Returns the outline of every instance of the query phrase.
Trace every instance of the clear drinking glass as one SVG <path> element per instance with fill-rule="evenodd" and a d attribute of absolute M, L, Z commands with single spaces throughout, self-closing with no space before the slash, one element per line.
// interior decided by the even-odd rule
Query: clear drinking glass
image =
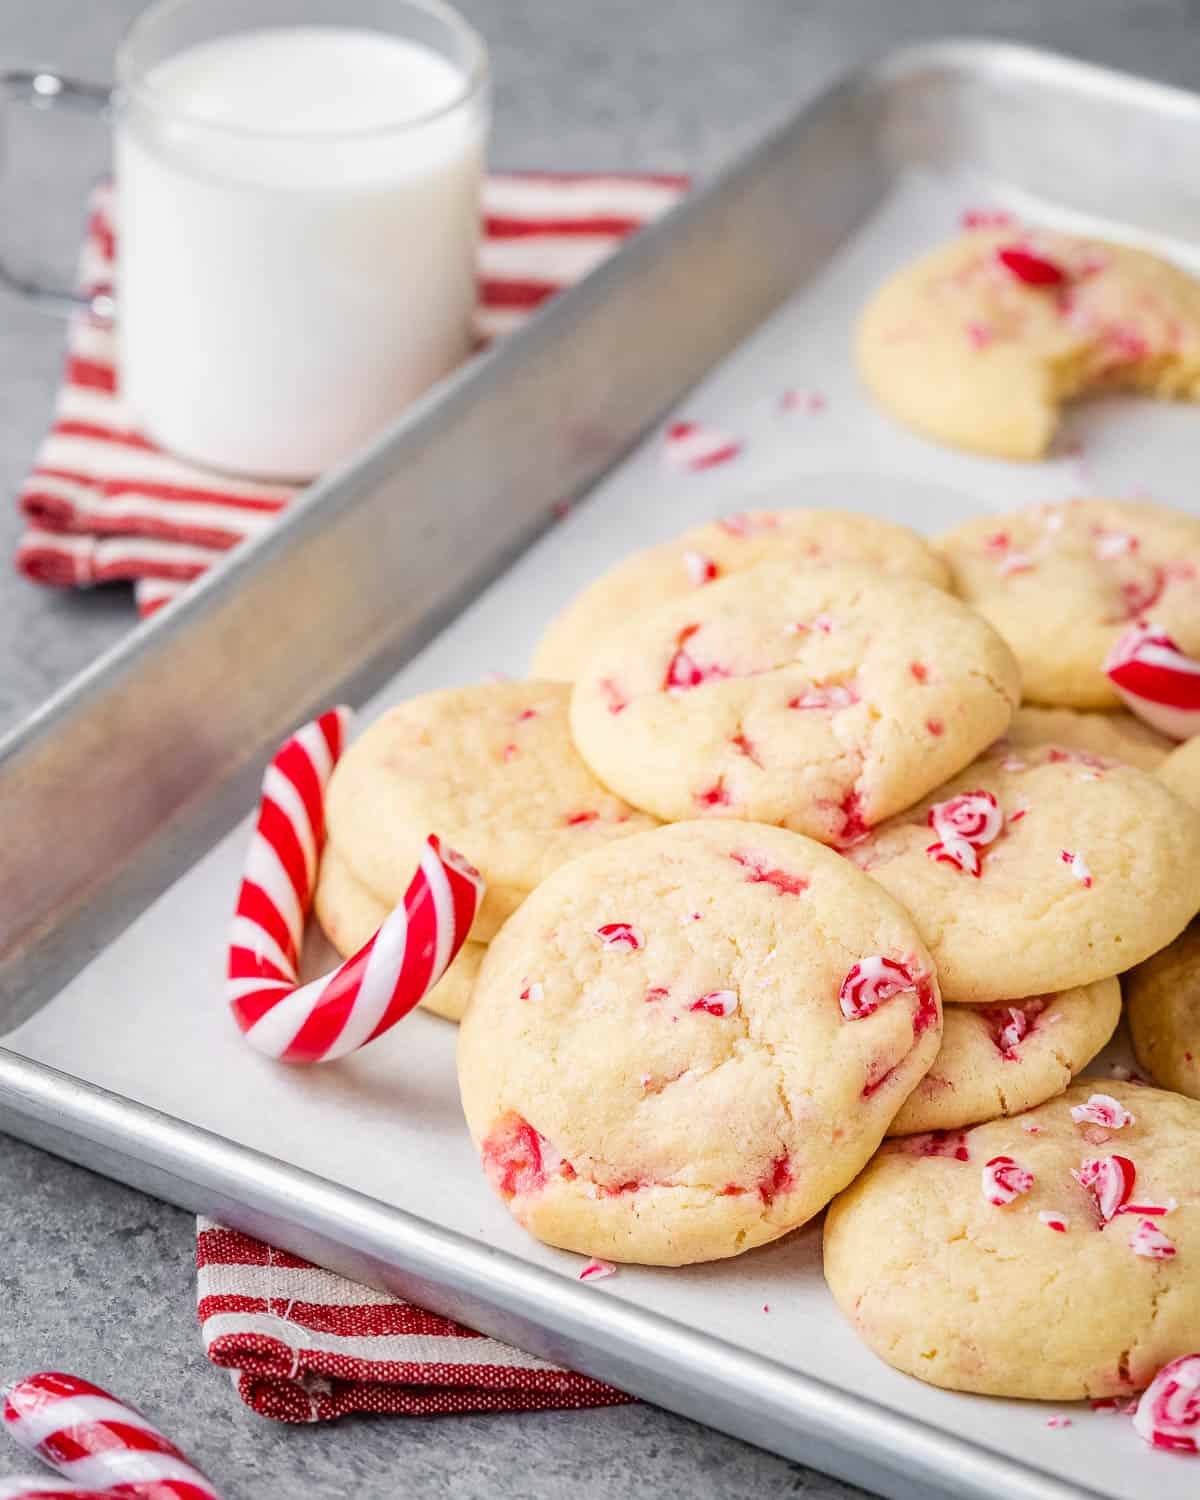
<path fill-rule="evenodd" d="M 117 284 L 115 292 L 121 390 L 138 425 L 157 443 L 195 462 L 263 477 L 306 479 L 344 457 L 471 351 L 480 191 L 489 116 L 488 64 L 483 42 L 458 14 L 438 0 L 160 0 L 135 21 L 118 49 L 111 107 L 116 175 Z M 41 73 L 41 101 L 94 102 L 95 91 Z"/>

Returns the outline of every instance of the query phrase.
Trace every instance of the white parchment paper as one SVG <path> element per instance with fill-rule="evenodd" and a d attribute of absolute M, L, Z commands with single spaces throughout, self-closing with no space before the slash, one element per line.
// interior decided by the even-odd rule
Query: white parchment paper
<path fill-rule="evenodd" d="M 674 416 L 714 424 L 746 444 L 738 460 L 702 473 L 678 472 L 665 463 L 659 431 L 363 709 L 364 721 L 401 697 L 502 672 L 521 675 L 540 628 L 576 591 L 623 554 L 705 519 L 761 502 L 858 507 L 934 533 L 972 512 L 1083 493 L 1148 497 L 1196 509 L 1200 416 L 1195 409 L 1113 397 L 1073 411 L 1051 460 L 1028 466 L 956 454 L 901 430 L 869 404 L 851 368 L 848 331 L 867 293 L 893 267 L 954 232 L 967 206 L 1005 207 L 1035 219 L 1080 228 L 1049 205 L 1030 205 L 986 182 L 914 174 L 905 180 L 834 262 L 687 398 Z M 257 1057 L 241 1040 L 221 1000 L 224 944 L 248 831 L 242 827 L 204 858 L 37 1015 L 3 1041 L 12 1049 L 573 1277 L 583 1262 L 529 1240 L 487 1188 L 462 1124 L 454 1078 L 455 1028 L 420 1012 L 364 1052 L 331 1066 L 292 1070 Z M 1196 1464 L 1146 1450 L 1125 1418 L 1071 1406 L 1069 1428 L 1047 1427 L 1053 1407 L 937 1392 L 885 1367 L 861 1345 L 833 1306 L 819 1271 L 819 1232 L 811 1228 L 731 1262 L 676 1270 L 627 1268 L 595 1286 L 595 1296 L 643 1305 L 1094 1490 L 1122 1500 L 1195 1500 Z M 779 396 L 789 387 L 820 395 L 824 408 L 782 410 Z"/>

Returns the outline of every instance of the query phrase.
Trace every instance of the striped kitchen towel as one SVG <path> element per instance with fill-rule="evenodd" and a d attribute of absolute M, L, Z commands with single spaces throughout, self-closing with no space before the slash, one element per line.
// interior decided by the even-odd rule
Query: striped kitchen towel
<path fill-rule="evenodd" d="M 81 315 L 70 323 L 66 364 L 51 429 L 42 442 L 18 502 L 29 524 L 16 552 L 18 570 L 36 583 L 79 588 L 116 580 L 133 580 L 138 608 L 144 616 L 163 605 L 226 550 L 266 529 L 299 491 L 297 487 L 226 476 L 175 459 L 139 434 L 118 390 L 114 333 L 110 325 Z M 672 174 L 490 174 L 484 188 L 477 333 L 482 344 L 517 328 L 548 297 L 580 279 L 617 248 L 622 239 L 669 209 L 686 189 L 687 179 Z M 111 188 L 100 187 L 93 204 L 80 265 L 80 284 L 92 291 L 112 284 L 116 249 L 111 218 Z"/>
<path fill-rule="evenodd" d="M 205 1352 L 214 1364 L 229 1369 L 242 1400 L 260 1415 L 290 1422 L 317 1422 L 355 1413 L 417 1416 L 473 1412 L 572 1409 L 623 1404 L 633 1399 L 597 1381 L 562 1369 L 388 1295 L 358 1285 L 236 1231 L 202 1219 L 197 1222 L 198 1312 Z"/>

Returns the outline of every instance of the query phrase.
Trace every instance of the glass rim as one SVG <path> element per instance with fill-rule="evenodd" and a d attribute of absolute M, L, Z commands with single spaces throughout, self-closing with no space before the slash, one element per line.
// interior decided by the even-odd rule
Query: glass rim
<path fill-rule="evenodd" d="M 115 54 L 115 95 L 118 101 L 131 99 L 172 120 L 223 136 L 289 142 L 329 143 L 377 138 L 422 128 L 448 117 L 472 102 L 489 84 L 490 68 L 487 47 L 483 37 L 462 14 L 444 0 L 396 0 L 397 9 L 421 12 L 441 22 L 464 43 L 463 86 L 446 102 L 418 114 L 383 123 L 338 130 L 316 129 L 298 131 L 260 126 L 250 127 L 230 124 L 199 112 L 183 110 L 150 83 L 132 55 L 146 26 L 171 12 L 196 4 L 198 0 L 157 0 L 134 18 L 122 36 Z"/>

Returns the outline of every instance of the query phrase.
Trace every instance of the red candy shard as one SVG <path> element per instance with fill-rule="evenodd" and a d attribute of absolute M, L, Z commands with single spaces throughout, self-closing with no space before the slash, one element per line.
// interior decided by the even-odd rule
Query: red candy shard
<path fill-rule="evenodd" d="M 1066 282 L 1067 276 L 1063 269 L 1054 262 L 1019 245 L 999 248 L 996 253 L 997 260 L 1017 279 L 1027 285 L 1041 287 L 1059 286 Z"/>
<path fill-rule="evenodd" d="M 585 1265 L 579 1273 L 578 1279 L 584 1281 L 602 1279 L 616 1274 L 617 1266 L 611 1262 L 593 1258 Z"/>
<path fill-rule="evenodd" d="M 1033 1023 L 1046 1007 L 1048 1001 L 1043 997 L 1033 997 L 1008 1006 L 990 1006 L 982 1009 L 980 1013 L 989 1029 L 993 1043 L 1005 1060 L 1016 1060 L 1018 1055 L 1016 1049 L 1034 1028 Z"/>
<path fill-rule="evenodd" d="M 519 995 L 522 1000 L 534 1003 L 539 1003 L 544 1000 L 544 985 L 540 982 L 526 982 Z"/>
<path fill-rule="evenodd" d="M 830 710 L 836 712 L 849 707 L 859 701 L 852 687 L 846 684 L 814 685 L 807 688 L 804 693 L 788 700 L 788 708 L 799 710 Z"/>
<path fill-rule="evenodd" d="M 1076 1124 L 1093 1124 L 1109 1130 L 1118 1130 L 1135 1123 L 1135 1116 L 1113 1097 L 1102 1093 L 1093 1093 L 1084 1104 L 1071 1107 L 1070 1111 L 1072 1119 Z"/>
<path fill-rule="evenodd" d="M 783 894 L 802 895 L 810 883 L 805 877 L 777 868 L 769 866 L 766 860 L 760 856 L 738 852 L 733 852 L 730 857 L 737 864 L 746 870 L 748 883 L 770 885 Z"/>
<path fill-rule="evenodd" d="M 594 810 L 585 810 L 567 816 L 564 821 L 567 826 L 579 826 L 599 820 L 599 813 Z"/>
<path fill-rule="evenodd" d="M 670 995 L 668 988 L 661 986 L 655 986 L 648 990 L 643 998 L 646 1003 L 652 1003 L 666 998 Z"/>
<path fill-rule="evenodd" d="M 728 1017 L 738 1009 L 739 999 L 736 991 L 730 990 L 710 991 L 696 999 L 689 1007 L 690 1012 L 700 1012 L 721 1018 Z"/>
<path fill-rule="evenodd" d="M 923 684 L 927 682 L 929 677 L 928 667 L 923 663 L 919 661 L 914 661 L 910 663 L 910 673 L 916 681 Z"/>
<path fill-rule="evenodd" d="M 882 1004 L 899 994 L 917 988 L 917 982 L 907 968 L 897 961 L 882 955 L 873 955 L 857 961 L 846 974 L 839 991 L 839 1004 L 843 1017 L 848 1020 L 862 1019 L 871 1014 Z"/>
<path fill-rule="evenodd" d="M 982 1191 L 985 1201 L 994 1206 L 1005 1206 L 1031 1190 L 1034 1184 L 1033 1174 L 1023 1168 L 1010 1156 L 1000 1155 L 988 1160 L 982 1171 Z"/>
<path fill-rule="evenodd" d="M 1194 1353 L 1174 1360 L 1163 1366 L 1139 1399 L 1133 1419 L 1134 1430 L 1149 1445 L 1162 1450 L 1188 1454 L 1200 1454 L 1200 1353 Z"/>
<path fill-rule="evenodd" d="M 979 878 L 981 874 L 981 861 L 976 847 L 967 840 L 954 836 L 927 845 L 925 851 L 934 861 L 947 863 L 970 875 Z"/>
<path fill-rule="evenodd" d="M 724 777 L 720 777 L 713 785 L 694 794 L 694 801 L 702 807 L 730 806 L 731 798 L 724 781 Z"/>
<path fill-rule="evenodd" d="M 1131 1195 L 1136 1177 L 1136 1169 L 1132 1161 L 1120 1155 L 1085 1160 L 1072 1174 L 1079 1183 L 1091 1196 L 1103 1223 L 1111 1221 Z"/>
<path fill-rule="evenodd" d="M 926 728 L 929 733 L 935 737 L 939 737 L 943 735 L 946 727 L 941 719 L 931 718 L 926 721 Z"/>
<path fill-rule="evenodd" d="M 944 840 L 949 836 L 964 839 L 977 847 L 982 847 L 993 842 L 1003 830 L 1004 816 L 993 793 L 984 790 L 959 795 L 931 806 L 928 815 L 929 826 Z"/>
<path fill-rule="evenodd" d="M 691 471 L 698 471 L 730 461 L 742 451 L 742 444 L 738 439 L 694 421 L 680 421 L 669 425 L 665 435 L 665 452 L 668 460 L 678 467 Z"/>
<path fill-rule="evenodd" d="M 794 1177 L 791 1169 L 789 1156 L 786 1152 L 773 1159 L 769 1167 L 757 1183 L 757 1190 L 763 1202 L 769 1204 L 776 1196 L 791 1189 L 794 1185 Z"/>
<path fill-rule="evenodd" d="M 1056 1210 L 1043 1210 L 1038 1213 L 1038 1221 L 1054 1232 L 1067 1233 L 1069 1226 L 1069 1221 L 1064 1214 Z"/>
<path fill-rule="evenodd" d="M 628 707 L 628 700 L 614 680 L 610 678 L 605 678 L 600 681 L 599 685 L 601 692 L 604 696 L 609 713 L 616 715 Z"/>
<path fill-rule="evenodd" d="M 755 515 L 744 513 L 735 513 L 719 518 L 716 524 L 729 535 L 741 539 L 763 532 L 777 529 L 779 525 L 779 518 L 776 514 L 766 512 Z"/>
<path fill-rule="evenodd" d="M 545 1187 L 548 1179 L 543 1151 L 548 1142 L 523 1118 L 513 1111 L 498 1118 L 482 1144 L 481 1153 L 485 1171 L 496 1190 L 507 1199 L 539 1191 Z"/>
<path fill-rule="evenodd" d="M 605 948 L 623 952 L 635 952 L 642 948 L 645 942 L 644 935 L 640 929 L 631 924 L 623 922 L 615 922 L 602 925 L 595 933 Z"/>
<path fill-rule="evenodd" d="M 1088 865 L 1081 855 L 1067 850 L 1062 850 L 1060 856 L 1062 862 L 1068 866 L 1075 877 L 1086 889 L 1091 888 L 1094 882 L 1092 874 Z"/>
<path fill-rule="evenodd" d="M 1007 211 L 995 209 L 980 209 L 966 209 L 961 217 L 962 228 L 969 230 L 1003 228 L 1013 223 L 1012 217 Z"/>
<path fill-rule="evenodd" d="M 1167 1236 L 1151 1218 L 1142 1218 L 1138 1223 L 1129 1241 L 1129 1247 L 1134 1254 L 1144 1258 L 1156 1260 L 1165 1260 L 1174 1258 L 1177 1253 L 1177 1248 L 1173 1241 Z"/>
<path fill-rule="evenodd" d="M 694 688 L 710 680 L 727 678 L 730 674 L 726 669 L 714 665 L 704 666 L 698 663 L 685 648 L 687 643 L 701 628 L 699 624 L 690 624 L 681 630 L 676 639 L 676 648 L 668 664 L 663 683 L 663 691 L 682 691 Z"/>
<path fill-rule="evenodd" d="M 838 807 L 842 817 L 842 825 L 837 837 L 837 844 L 840 849 L 844 849 L 865 839 L 871 833 L 871 825 L 865 818 L 862 811 L 862 797 L 857 791 L 852 790 L 845 795 Z"/>
<path fill-rule="evenodd" d="M 683 563 L 690 583 L 694 588 L 719 578 L 720 572 L 718 564 L 711 558 L 696 551 L 688 550 L 683 553 Z"/>

